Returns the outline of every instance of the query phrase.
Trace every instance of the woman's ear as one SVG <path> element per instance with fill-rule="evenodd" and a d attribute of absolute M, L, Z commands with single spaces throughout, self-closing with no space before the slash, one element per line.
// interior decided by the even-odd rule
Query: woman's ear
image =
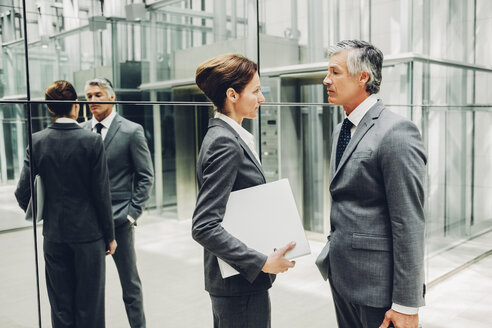
<path fill-rule="evenodd" d="M 236 91 L 232 88 L 228 88 L 226 91 L 226 98 L 230 100 L 231 102 L 235 102 L 238 98 L 238 95 Z"/>
<path fill-rule="evenodd" d="M 71 115 L 72 113 L 72 118 L 76 120 L 77 119 L 79 115 L 80 105 L 78 104 L 73 104 L 72 106 Z"/>

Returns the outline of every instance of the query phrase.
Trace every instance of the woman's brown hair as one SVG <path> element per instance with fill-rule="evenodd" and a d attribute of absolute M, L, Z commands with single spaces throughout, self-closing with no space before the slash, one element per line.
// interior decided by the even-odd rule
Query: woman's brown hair
<path fill-rule="evenodd" d="M 45 91 L 45 100 L 77 100 L 77 94 L 73 86 L 70 82 L 64 80 L 60 80 L 52 83 Z M 60 117 L 67 116 L 71 111 L 73 104 L 71 103 L 58 103 L 54 102 L 47 104 L 49 108 L 56 116 Z"/>
<path fill-rule="evenodd" d="M 237 93 L 241 93 L 246 85 L 251 81 L 258 68 L 257 64 L 244 56 L 236 54 L 224 54 L 210 59 L 199 65 L 196 71 L 195 81 L 197 85 L 214 104 L 219 112 L 224 113 L 224 105 L 226 97 L 226 92 L 228 88 L 233 88 Z"/>

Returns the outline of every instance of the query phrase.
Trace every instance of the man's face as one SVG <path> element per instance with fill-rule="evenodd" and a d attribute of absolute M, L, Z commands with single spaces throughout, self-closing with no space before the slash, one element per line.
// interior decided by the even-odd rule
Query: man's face
<path fill-rule="evenodd" d="M 348 70 L 347 63 L 348 51 L 343 51 L 332 56 L 329 62 L 328 69 L 328 73 L 323 82 L 323 84 L 327 86 L 328 102 L 335 105 L 342 105 L 348 114 L 360 104 L 368 94 L 365 90 L 367 79 L 365 82 L 362 73 L 351 76 Z"/>
<path fill-rule="evenodd" d="M 89 85 L 86 90 L 86 97 L 87 101 L 114 101 L 114 94 L 109 98 L 105 89 L 97 85 Z M 98 121 L 102 121 L 105 118 L 111 114 L 112 109 L 113 105 L 111 104 L 90 104 L 89 107 L 91 112 Z"/>

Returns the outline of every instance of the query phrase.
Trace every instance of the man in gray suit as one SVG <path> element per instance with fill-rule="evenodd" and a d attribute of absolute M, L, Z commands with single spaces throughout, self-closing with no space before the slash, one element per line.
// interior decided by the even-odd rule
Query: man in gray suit
<path fill-rule="evenodd" d="M 348 117 L 334 129 L 330 173 L 330 188 L 332 203 L 330 220 L 331 229 L 326 248 L 326 256 L 320 268 L 329 278 L 336 310 L 338 327 L 407 327 L 416 328 L 418 324 L 418 308 L 424 305 L 425 288 L 423 267 L 424 249 L 424 181 L 426 158 L 420 133 L 412 122 L 389 111 L 375 95 L 379 91 L 383 58 L 382 52 L 367 42 L 355 40 L 340 41 L 330 51 L 329 72 L 324 80 L 327 90 L 329 103 L 342 106 Z"/>
<path fill-rule="evenodd" d="M 113 256 L 119 275 L 123 293 L 123 298 L 129 322 L 132 328 L 141 328 L 146 326 L 143 305 L 142 287 L 136 264 L 136 255 L 134 247 L 134 228 L 136 221 L 142 213 L 144 203 L 148 200 L 150 191 L 153 184 L 153 171 L 151 157 L 142 126 L 123 118 L 114 111 L 112 104 L 89 104 L 93 116 L 92 120 L 85 123 L 84 128 L 100 134 L 103 139 L 108 165 L 113 214 L 115 222 L 115 233 L 118 247 Z M 87 101 L 112 101 L 116 98 L 110 81 L 104 78 L 96 78 L 86 82 L 85 91 Z"/>

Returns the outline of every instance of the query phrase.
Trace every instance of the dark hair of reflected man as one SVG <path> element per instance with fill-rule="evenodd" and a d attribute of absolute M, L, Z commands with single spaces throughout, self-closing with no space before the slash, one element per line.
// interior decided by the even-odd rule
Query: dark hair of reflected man
<path fill-rule="evenodd" d="M 59 80 L 52 83 L 45 91 L 45 100 L 77 100 L 77 94 L 74 87 L 70 82 L 63 80 Z M 72 109 L 73 103 L 60 103 L 55 102 L 51 103 L 47 103 L 48 108 L 53 112 L 56 117 L 61 117 L 69 115 Z"/>
<path fill-rule="evenodd" d="M 195 79 L 197 85 L 212 102 L 216 106 L 218 111 L 224 114 L 224 106 L 227 89 L 232 88 L 238 93 L 242 92 L 244 88 L 251 80 L 259 68 L 256 63 L 241 55 L 237 54 L 224 54 L 212 58 L 200 64 L 197 69 Z"/>

